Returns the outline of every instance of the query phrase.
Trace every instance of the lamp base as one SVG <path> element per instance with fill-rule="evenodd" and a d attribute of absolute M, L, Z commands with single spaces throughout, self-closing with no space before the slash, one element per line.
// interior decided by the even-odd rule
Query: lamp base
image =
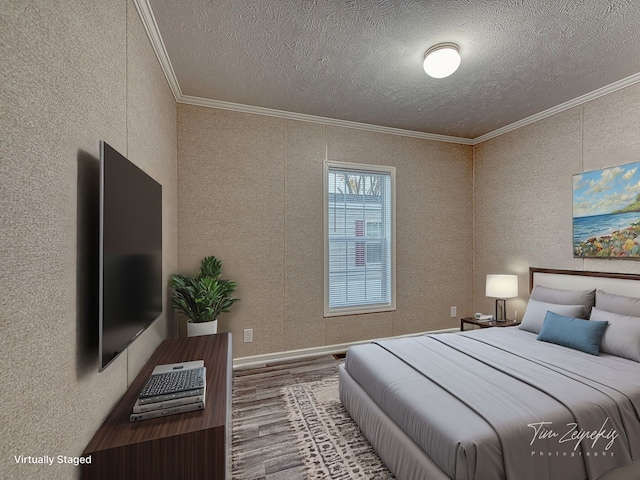
<path fill-rule="evenodd" d="M 506 316 L 506 299 L 496 299 L 495 302 L 495 321 L 500 322 L 505 322 L 507 321 Z"/>

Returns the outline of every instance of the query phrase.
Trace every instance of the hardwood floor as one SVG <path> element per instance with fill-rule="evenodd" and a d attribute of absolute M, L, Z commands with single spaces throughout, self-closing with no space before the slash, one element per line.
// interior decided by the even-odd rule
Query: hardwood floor
<path fill-rule="evenodd" d="M 280 394 L 280 388 L 293 384 L 318 380 L 335 373 L 343 359 L 335 359 L 331 354 L 297 360 L 265 364 L 260 366 L 245 367 L 234 370 L 233 386 L 232 417 L 233 428 L 232 451 L 233 460 L 232 475 L 234 480 L 299 480 L 306 479 L 303 460 L 296 447 L 294 433 L 289 425 L 283 399 Z"/>

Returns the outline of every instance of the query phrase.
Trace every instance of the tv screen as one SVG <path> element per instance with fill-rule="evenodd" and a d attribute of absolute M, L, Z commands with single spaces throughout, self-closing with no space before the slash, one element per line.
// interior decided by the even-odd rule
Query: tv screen
<path fill-rule="evenodd" d="M 101 190 L 100 199 L 100 217 L 101 221 L 99 326 L 100 372 L 104 369 L 162 313 L 162 186 L 105 142 L 100 143 Z"/>

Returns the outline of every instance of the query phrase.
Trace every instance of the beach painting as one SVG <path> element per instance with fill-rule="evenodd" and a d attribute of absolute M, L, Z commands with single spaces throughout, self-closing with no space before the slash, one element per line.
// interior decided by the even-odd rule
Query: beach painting
<path fill-rule="evenodd" d="M 603 258 L 640 258 L 640 162 L 573 175 L 573 241 L 574 257 Z"/>

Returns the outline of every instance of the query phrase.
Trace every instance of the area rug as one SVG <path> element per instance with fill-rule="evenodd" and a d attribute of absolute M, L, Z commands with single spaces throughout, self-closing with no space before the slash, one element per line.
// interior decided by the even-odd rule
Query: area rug
<path fill-rule="evenodd" d="M 370 479 L 383 480 L 395 478 L 382 462 L 345 409 L 339 399 L 338 386 L 338 374 L 320 380 L 283 387 L 282 393 L 287 405 L 289 421 L 296 434 L 299 449 L 304 458 L 308 479 Z"/>

